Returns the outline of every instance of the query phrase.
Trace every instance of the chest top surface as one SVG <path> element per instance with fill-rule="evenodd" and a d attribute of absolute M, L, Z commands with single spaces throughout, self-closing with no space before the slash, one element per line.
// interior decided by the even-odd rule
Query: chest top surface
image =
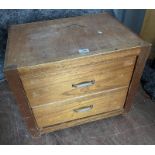
<path fill-rule="evenodd" d="M 60 61 L 65 59 L 81 57 L 86 56 L 82 52 L 86 52 L 88 56 L 91 55 L 102 53 L 116 52 L 119 50 L 132 48 L 142 46 L 146 43 L 115 19 L 115 18 L 110 15 L 106 13 L 102 13 L 104 14 L 100 14 L 81 16 L 47 21 L 37 22 L 25 24 L 15 25 L 11 26 L 9 30 L 7 48 L 5 62 L 5 68 L 31 66 L 45 63 L 49 62 Z"/>

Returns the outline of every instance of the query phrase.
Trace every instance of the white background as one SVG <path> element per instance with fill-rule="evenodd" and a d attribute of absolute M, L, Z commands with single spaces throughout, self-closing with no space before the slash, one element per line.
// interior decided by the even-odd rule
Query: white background
<path fill-rule="evenodd" d="M 135 9 L 140 8 L 138 9 L 153 8 L 151 9 L 155 8 L 155 0 L 0 0 L 0 8 L 12 8 L 17 9 L 15 8 L 26 9 L 44 9 L 42 8 L 51 9 L 107 9 L 105 8 L 110 9 Z"/>

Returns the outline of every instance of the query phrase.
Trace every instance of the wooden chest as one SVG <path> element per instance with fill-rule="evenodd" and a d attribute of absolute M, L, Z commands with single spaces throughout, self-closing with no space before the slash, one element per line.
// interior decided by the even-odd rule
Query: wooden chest
<path fill-rule="evenodd" d="M 44 133 L 57 130 L 108 117 L 128 112 L 131 106 L 132 99 L 135 94 L 146 60 L 149 54 L 150 44 L 146 43 L 120 23 L 112 16 L 105 13 L 103 14 L 91 15 L 55 20 L 31 23 L 11 26 L 9 30 L 8 41 L 5 62 L 5 74 L 10 87 L 15 96 L 24 119 L 32 135 L 37 136 Z"/>

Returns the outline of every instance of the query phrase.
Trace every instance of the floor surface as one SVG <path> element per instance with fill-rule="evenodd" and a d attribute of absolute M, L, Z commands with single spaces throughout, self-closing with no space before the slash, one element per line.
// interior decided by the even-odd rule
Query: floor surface
<path fill-rule="evenodd" d="M 14 144 L 12 145 L 19 144 L 57 144 L 72 145 L 79 144 L 83 145 L 88 144 L 93 145 L 101 144 L 99 145 L 106 144 L 155 144 L 155 102 L 152 102 L 142 89 L 140 88 L 134 100 L 134 105 L 131 110 L 128 114 L 105 119 L 90 123 L 58 131 L 52 133 L 46 134 L 38 138 L 32 138 L 27 130 L 25 125 L 21 117 L 18 107 L 14 98 L 11 92 L 8 87 L 7 83 L 5 81 L 0 84 L 0 144 Z"/>

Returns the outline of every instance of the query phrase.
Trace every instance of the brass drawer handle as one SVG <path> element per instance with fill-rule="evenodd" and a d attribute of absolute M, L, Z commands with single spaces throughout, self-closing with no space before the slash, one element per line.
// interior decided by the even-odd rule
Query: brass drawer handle
<path fill-rule="evenodd" d="M 95 84 L 95 80 L 90 80 L 92 81 L 87 81 L 76 84 L 72 84 L 72 87 L 77 88 L 79 88 L 91 86 Z"/>
<path fill-rule="evenodd" d="M 93 105 L 89 105 L 91 106 L 82 107 L 78 109 L 72 110 L 77 113 L 81 112 L 85 112 L 90 111 L 93 107 Z"/>

